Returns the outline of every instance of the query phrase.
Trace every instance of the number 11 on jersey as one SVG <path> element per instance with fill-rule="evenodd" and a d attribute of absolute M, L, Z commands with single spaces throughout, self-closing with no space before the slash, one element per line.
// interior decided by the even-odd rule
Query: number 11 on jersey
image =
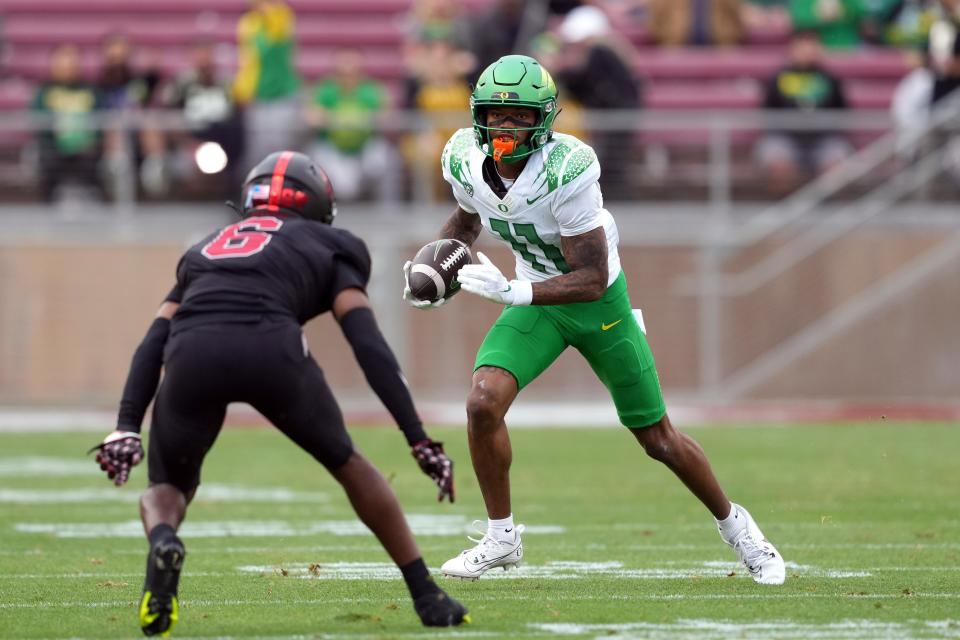
<path fill-rule="evenodd" d="M 539 247 L 546 259 L 552 262 L 557 271 L 561 273 L 569 273 L 570 269 L 564 258 L 560 249 L 543 241 L 537 233 L 534 225 L 529 223 L 515 223 L 511 224 L 504 220 L 490 217 L 489 220 L 491 228 L 507 242 L 511 245 L 514 250 L 537 271 L 547 274 L 547 269 L 534 254 L 530 252 L 528 246 L 531 245 Z"/>

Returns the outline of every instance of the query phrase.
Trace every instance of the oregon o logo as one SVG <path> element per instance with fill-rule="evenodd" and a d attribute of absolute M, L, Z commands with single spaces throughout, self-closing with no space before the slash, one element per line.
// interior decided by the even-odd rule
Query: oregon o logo
<path fill-rule="evenodd" d="M 498 204 L 498 208 L 500 211 L 505 213 L 509 211 L 509 209 L 507 205 L 502 203 Z"/>

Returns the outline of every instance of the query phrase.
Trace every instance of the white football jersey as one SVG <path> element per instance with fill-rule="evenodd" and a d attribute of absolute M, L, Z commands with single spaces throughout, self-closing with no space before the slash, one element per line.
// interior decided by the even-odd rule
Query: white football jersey
<path fill-rule="evenodd" d="M 446 144 L 441 159 L 444 179 L 449 182 L 459 206 L 465 211 L 479 215 L 484 228 L 495 237 L 510 245 L 515 256 L 517 279 L 541 281 L 570 271 L 561 251 L 561 237 L 579 235 L 600 227 L 605 230 L 608 247 L 608 286 L 615 281 L 621 270 L 618 248 L 619 236 L 613 216 L 604 208 L 599 184 L 600 168 L 594 150 L 573 136 L 555 133 L 552 140 L 529 156 L 526 166 L 502 199 L 483 180 L 482 166 L 486 156 L 476 144 L 473 128 L 464 128 L 456 132 Z"/>

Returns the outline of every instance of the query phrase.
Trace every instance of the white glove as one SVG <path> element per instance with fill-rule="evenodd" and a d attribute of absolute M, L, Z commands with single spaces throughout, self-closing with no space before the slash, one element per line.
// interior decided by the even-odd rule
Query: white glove
<path fill-rule="evenodd" d="M 409 285 L 409 276 L 412 265 L 412 261 L 408 260 L 403 266 L 405 286 L 402 297 L 409 305 L 417 309 L 424 310 L 434 309 L 441 306 L 447 302 L 447 297 L 434 302 L 418 299 L 412 295 Z"/>
<path fill-rule="evenodd" d="M 481 264 L 469 264 L 461 268 L 457 275 L 457 279 L 460 283 L 462 289 L 495 302 L 506 305 L 530 305 L 532 301 L 532 282 L 520 280 L 512 280 L 508 281 L 498 268 L 481 252 L 476 253 Z"/>

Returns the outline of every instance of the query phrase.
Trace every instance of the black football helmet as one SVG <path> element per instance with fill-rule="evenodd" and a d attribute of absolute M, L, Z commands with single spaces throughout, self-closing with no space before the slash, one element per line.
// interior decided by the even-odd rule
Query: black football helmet
<path fill-rule="evenodd" d="M 286 213 L 327 224 L 332 224 L 337 211 L 332 185 L 327 175 L 307 155 L 292 151 L 273 152 L 256 165 L 248 174 L 242 188 L 241 207 L 243 216 L 276 212 Z"/>

